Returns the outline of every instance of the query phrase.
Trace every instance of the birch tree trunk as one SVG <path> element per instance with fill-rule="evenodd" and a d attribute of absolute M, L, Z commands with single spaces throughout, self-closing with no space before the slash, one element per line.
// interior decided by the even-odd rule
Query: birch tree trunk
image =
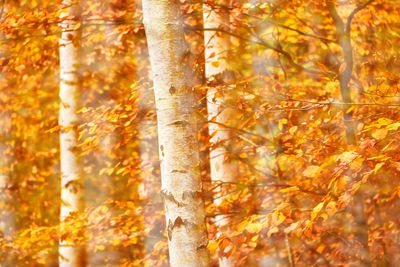
<path fill-rule="evenodd" d="M 83 191 L 81 177 L 81 169 L 79 165 L 78 155 L 75 149 L 77 142 L 76 124 L 78 120 L 76 112 L 77 108 L 79 85 L 79 79 L 78 75 L 79 67 L 79 52 L 80 48 L 79 44 L 80 34 L 76 27 L 79 22 L 79 5 L 77 1 L 71 0 L 63 0 L 66 12 L 60 15 L 62 31 L 60 42 L 60 98 L 59 125 L 61 126 L 60 139 L 61 175 L 61 196 L 60 223 L 73 212 L 81 211 L 83 199 Z M 60 239 L 59 248 L 59 267 L 79 266 L 81 261 L 81 247 L 74 244 L 68 244 Z"/>
<path fill-rule="evenodd" d="M 143 17 L 147 38 L 153 77 L 156 104 L 158 120 L 159 152 L 161 163 L 162 191 L 165 203 L 165 209 L 169 247 L 170 263 L 172 267 L 193 266 L 208 266 L 209 259 L 206 247 L 208 242 L 205 223 L 205 217 L 204 202 L 201 196 L 202 187 L 200 173 L 198 144 L 195 117 L 195 101 L 191 86 L 191 77 L 189 67 L 189 51 L 184 38 L 183 26 L 181 21 L 179 0 L 143 0 Z"/>
<path fill-rule="evenodd" d="M 230 43 L 229 35 L 216 31 L 205 30 L 204 33 L 205 55 L 205 73 L 208 86 L 207 98 L 208 120 L 213 123 L 209 123 L 210 145 L 210 162 L 211 180 L 216 183 L 223 183 L 236 182 L 239 172 L 238 166 L 229 159 L 230 151 L 233 146 L 232 142 L 233 134 L 231 130 L 223 125 L 228 125 L 236 118 L 234 109 L 225 106 L 226 98 L 232 95 L 233 86 L 228 83 L 234 81 L 234 75 L 230 66 L 227 60 Z M 229 29 L 230 16 L 227 8 L 229 4 L 230 0 L 220 0 L 215 3 L 222 8 L 213 8 L 206 4 L 203 7 L 204 29 Z M 232 221 L 232 217 L 225 215 L 220 215 L 215 218 L 216 224 L 221 232 L 229 237 L 229 226 Z M 219 257 L 219 263 L 221 267 L 234 266 L 233 258 Z M 218 195 L 215 202 L 219 206 L 224 200 L 224 196 Z M 219 189 L 225 188 L 220 185 Z"/>

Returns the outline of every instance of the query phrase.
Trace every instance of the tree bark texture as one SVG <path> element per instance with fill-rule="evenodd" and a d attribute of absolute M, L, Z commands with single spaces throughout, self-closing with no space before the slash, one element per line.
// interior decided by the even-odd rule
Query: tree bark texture
<path fill-rule="evenodd" d="M 227 59 L 230 46 L 230 40 L 229 35 L 220 32 L 204 30 L 205 59 L 205 74 L 208 86 L 207 101 L 210 141 L 210 164 L 211 180 L 215 183 L 225 183 L 236 182 L 239 174 L 239 168 L 230 158 L 231 154 L 233 133 L 229 127 L 224 127 L 231 124 L 236 118 L 235 110 L 226 105 L 228 97 L 232 97 L 232 91 L 234 88 L 231 84 L 234 79 L 234 75 Z M 219 0 L 213 8 L 205 3 L 203 7 L 204 29 L 229 29 L 230 18 L 228 8 L 230 0 Z M 221 233 L 228 237 L 230 236 L 229 230 L 229 226 L 232 222 L 232 217 L 228 215 L 220 215 L 215 218 L 215 222 Z M 234 266 L 233 258 L 219 257 L 219 263 L 221 267 Z M 214 202 L 219 205 L 224 201 L 225 197 L 219 192 Z M 218 189 L 223 191 L 224 186 L 219 186 Z M 231 249 L 229 245 L 227 249 Z"/>
<path fill-rule="evenodd" d="M 170 263 L 172 267 L 191 266 L 209 266 L 209 257 L 206 247 L 208 242 L 205 221 L 204 203 L 201 195 L 202 187 L 200 174 L 199 155 L 195 116 L 195 100 L 191 85 L 191 76 L 189 68 L 189 50 L 184 38 L 183 27 L 180 14 L 180 3 L 175 0 L 143 0 L 143 16 L 149 51 L 153 78 L 158 122 L 159 152 L 161 164 L 162 193 L 165 201 L 165 212 L 166 216 Z"/>
<path fill-rule="evenodd" d="M 59 95 L 60 99 L 59 124 L 61 126 L 60 137 L 61 179 L 61 197 L 62 201 L 60 211 L 60 220 L 61 222 L 73 212 L 81 211 L 83 199 L 83 191 L 81 177 L 81 170 L 79 163 L 78 155 L 76 151 L 77 139 L 76 127 L 78 119 L 77 114 L 79 83 L 79 63 L 80 59 L 79 55 L 80 47 L 79 43 L 80 35 L 76 27 L 79 22 L 79 2 L 72 0 L 64 0 L 63 4 L 66 11 L 60 15 L 62 32 L 60 40 L 60 90 Z M 68 244 L 60 239 L 59 248 L 59 267 L 66 267 L 79 266 L 81 261 L 81 256 L 82 248 L 74 244 Z"/>

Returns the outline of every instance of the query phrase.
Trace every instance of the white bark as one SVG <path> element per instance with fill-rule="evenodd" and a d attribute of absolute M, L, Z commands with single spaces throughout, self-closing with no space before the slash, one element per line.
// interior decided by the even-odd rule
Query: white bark
<path fill-rule="evenodd" d="M 208 85 L 207 101 L 208 115 L 208 120 L 217 123 L 209 123 L 210 145 L 210 162 L 211 180 L 216 183 L 235 182 L 239 174 L 239 169 L 237 165 L 229 159 L 230 149 L 233 145 L 232 140 L 233 135 L 231 130 L 223 125 L 229 125 L 235 118 L 235 111 L 231 108 L 225 106 L 225 99 L 229 96 L 230 92 L 234 87 L 226 83 L 227 79 L 232 79 L 232 70 L 227 60 L 230 43 L 229 35 L 216 31 L 209 31 L 204 31 L 205 55 L 206 60 L 205 67 L 205 72 Z M 204 5 L 203 10 L 204 24 L 204 28 L 209 29 L 213 28 L 222 29 L 229 29 L 230 16 L 227 8 L 223 8 L 213 9 L 207 5 Z M 215 217 L 215 223 L 223 234 L 230 236 L 228 228 L 231 223 L 232 217 L 225 215 Z M 221 267 L 234 266 L 233 258 L 219 257 L 219 263 Z M 221 196 L 220 192 L 214 202 L 219 206 L 227 196 Z M 219 6 L 226 7 L 229 5 L 229 0 L 220 0 L 216 1 Z M 217 188 L 223 189 L 223 186 Z"/>
<path fill-rule="evenodd" d="M 77 139 L 76 126 L 78 118 L 76 113 L 77 108 L 79 85 L 78 69 L 79 65 L 79 32 L 75 27 L 79 21 L 79 6 L 76 1 L 68 0 L 64 0 L 62 4 L 66 6 L 66 12 L 60 16 L 61 21 L 62 33 L 60 41 L 60 99 L 59 124 L 62 128 L 60 134 L 61 179 L 61 198 L 60 223 L 73 212 L 76 212 L 82 209 L 83 193 L 81 175 L 81 169 L 79 165 L 78 155 L 75 150 Z M 79 266 L 81 248 L 73 244 L 68 244 L 60 240 L 59 249 L 59 267 L 66 267 Z"/>
<path fill-rule="evenodd" d="M 204 203 L 201 197 L 201 184 L 197 135 L 194 110 L 196 104 L 190 84 L 191 79 L 188 60 L 189 51 L 185 42 L 178 1 L 172 0 L 143 0 L 143 15 L 148 44 L 153 77 L 158 120 L 159 150 L 161 163 L 162 191 L 165 202 L 165 208 L 169 246 L 170 263 L 172 267 L 193 266 L 208 266 L 209 261 L 206 246 L 208 241 L 206 233 Z"/>

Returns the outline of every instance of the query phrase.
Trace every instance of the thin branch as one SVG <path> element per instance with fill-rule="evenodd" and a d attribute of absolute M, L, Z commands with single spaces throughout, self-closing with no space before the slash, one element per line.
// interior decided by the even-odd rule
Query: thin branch
<path fill-rule="evenodd" d="M 318 105 L 329 105 L 348 106 L 352 105 L 361 106 L 374 106 L 393 107 L 399 107 L 400 105 L 400 104 L 392 104 L 374 103 L 358 103 L 348 102 L 350 103 L 342 102 L 314 102 L 307 100 L 303 100 L 290 99 L 286 100 L 282 100 L 284 101 L 288 101 L 303 102 Z"/>
<path fill-rule="evenodd" d="M 357 13 L 365 8 L 375 0 L 369 0 L 369 1 L 362 5 L 354 9 L 349 16 L 347 20 L 346 27 L 346 32 L 349 33 L 351 29 L 351 24 L 354 17 Z"/>
<path fill-rule="evenodd" d="M 260 45 L 272 50 L 284 56 L 289 62 L 289 63 L 299 71 L 304 71 L 308 73 L 320 75 L 323 75 L 323 72 L 315 70 L 309 69 L 295 62 L 292 57 L 289 53 L 283 50 L 273 46 L 264 41 L 264 40 L 257 35 L 252 36 L 258 39 L 256 41 L 250 40 L 241 36 L 241 35 L 223 29 L 217 28 L 205 28 L 193 27 L 189 25 L 185 25 L 185 28 L 190 30 L 199 31 L 210 31 L 221 32 L 229 35 L 239 39 L 245 41 Z"/>
<path fill-rule="evenodd" d="M 307 33 L 297 29 L 293 28 L 292 27 L 281 24 L 277 24 L 277 26 L 283 28 L 299 33 L 299 34 L 313 38 L 315 38 L 325 42 L 336 43 L 337 43 L 337 41 L 332 39 L 327 38 L 313 34 Z"/>
<path fill-rule="evenodd" d="M 4 12 L 5 6 L 5 0 L 1 0 L 1 5 L 0 3 L 1 7 L 0 15 L 0 19 L 1 21 Z"/>
<path fill-rule="evenodd" d="M 344 23 L 342 19 L 338 13 L 334 4 L 332 0 L 326 0 L 326 4 L 329 12 L 336 25 L 336 26 L 337 35 L 339 36 L 344 33 L 345 29 L 345 27 Z"/>

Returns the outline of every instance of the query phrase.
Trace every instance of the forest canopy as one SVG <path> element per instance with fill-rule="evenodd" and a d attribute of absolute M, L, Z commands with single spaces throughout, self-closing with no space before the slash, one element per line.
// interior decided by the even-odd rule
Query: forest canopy
<path fill-rule="evenodd" d="M 400 100 L 400 2 L 396 0 L 50 0 L 0 0 L 0 266 L 176 266 L 396 266 L 400 258 L 400 178 Z"/>

